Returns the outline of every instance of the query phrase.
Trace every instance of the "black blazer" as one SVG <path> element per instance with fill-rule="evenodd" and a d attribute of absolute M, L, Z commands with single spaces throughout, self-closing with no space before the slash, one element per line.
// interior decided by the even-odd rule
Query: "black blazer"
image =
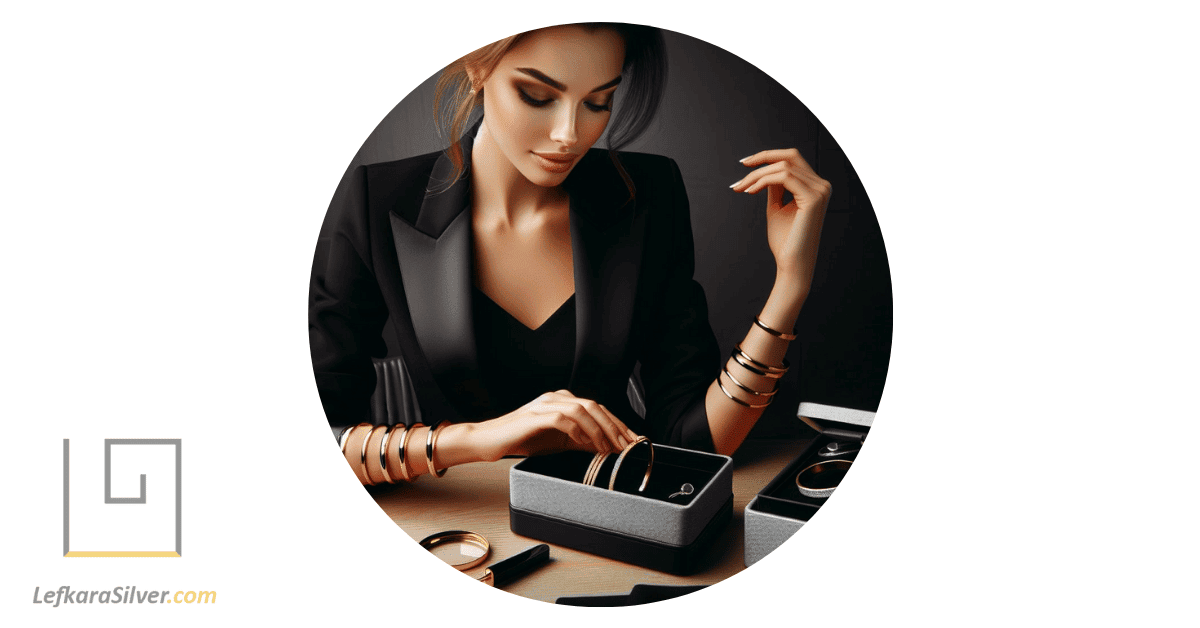
<path fill-rule="evenodd" d="M 337 434 L 346 426 L 372 420 L 369 401 L 377 379 L 371 359 L 385 356 L 384 327 L 390 325 L 426 424 L 470 420 L 473 401 L 486 398 L 477 359 L 472 314 L 472 252 L 469 175 L 447 188 L 452 166 L 443 153 L 356 167 L 343 195 L 330 206 L 318 244 L 312 276 L 309 309 L 310 342 L 317 385 L 331 426 Z M 694 252 L 687 197 L 677 165 L 667 157 L 621 152 L 620 160 L 637 191 L 634 200 L 606 150 L 593 149 L 581 159 L 564 184 L 569 193 L 576 305 L 576 350 L 569 388 L 574 395 L 603 403 L 635 431 L 657 442 L 707 451 L 714 450 L 704 404 L 705 392 L 721 368 L 702 287 L 693 280 Z M 646 399 L 645 421 L 632 410 L 625 392 L 631 373 L 638 362 Z M 469 164 L 469 142 L 463 142 Z"/>

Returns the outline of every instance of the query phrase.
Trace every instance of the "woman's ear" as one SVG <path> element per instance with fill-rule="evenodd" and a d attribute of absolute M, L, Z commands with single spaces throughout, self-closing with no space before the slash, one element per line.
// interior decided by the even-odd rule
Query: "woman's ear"
<path fill-rule="evenodd" d="M 469 80 L 472 91 L 477 92 L 482 88 L 481 72 L 479 71 L 478 66 L 466 65 L 464 69 Z"/>

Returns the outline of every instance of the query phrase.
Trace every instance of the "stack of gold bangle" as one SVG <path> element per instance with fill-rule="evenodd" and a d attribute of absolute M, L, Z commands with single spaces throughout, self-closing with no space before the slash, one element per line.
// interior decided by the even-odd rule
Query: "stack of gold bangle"
<path fill-rule="evenodd" d="M 590 486 L 593 486 L 597 477 L 599 470 L 607 459 L 609 453 L 597 453 L 593 458 L 585 474 L 583 483 Z"/>
<path fill-rule="evenodd" d="M 626 456 L 635 446 L 644 442 L 650 449 L 648 465 L 637 492 L 643 492 L 648 483 L 654 462 L 654 451 L 653 446 L 645 436 L 640 436 L 624 448 L 620 453 L 609 477 L 608 490 L 614 490 L 617 474 Z M 593 458 L 585 474 L 583 481 L 585 485 L 594 486 L 599 478 L 600 471 L 611 453 L 597 453 Z"/>
<path fill-rule="evenodd" d="M 407 445 L 414 429 L 425 425 L 419 423 L 409 426 L 401 424 L 393 426 L 362 423 L 343 430 L 339 438 L 339 445 L 343 455 L 346 456 L 346 448 L 353 432 L 362 427 L 368 428 L 360 449 L 357 464 L 352 466 L 364 485 L 373 486 L 378 483 L 371 479 L 367 465 L 369 444 L 379 428 L 384 428 L 379 453 L 379 461 L 384 481 L 392 485 L 399 480 L 414 481 L 420 477 L 413 474 L 407 463 Z M 442 424 L 430 429 L 426 443 L 426 457 L 429 472 L 437 477 L 443 477 L 447 469 L 436 470 L 433 462 L 436 455 L 437 431 Z M 392 430 L 398 428 L 401 432 L 398 449 L 399 467 L 399 478 L 394 477 L 388 467 L 387 458 L 389 443 L 393 441 Z"/>
<path fill-rule="evenodd" d="M 723 384 L 720 377 L 717 378 L 718 387 L 729 399 L 742 406 L 754 409 L 760 409 L 768 406 L 779 389 L 779 381 L 790 367 L 788 361 L 784 358 L 782 366 L 769 365 L 755 359 L 744 351 L 740 345 L 736 345 L 730 357 L 738 364 L 752 373 L 775 381 L 774 389 L 767 391 L 757 391 L 739 381 L 729 370 L 727 362 L 722 371 L 731 382 L 744 392 L 752 396 L 752 401 L 745 401 L 734 396 Z M 794 340 L 797 335 L 782 332 L 772 329 L 755 316 L 754 324 L 773 336 L 789 341 Z M 762 403 L 752 403 L 758 400 L 766 400 Z"/>

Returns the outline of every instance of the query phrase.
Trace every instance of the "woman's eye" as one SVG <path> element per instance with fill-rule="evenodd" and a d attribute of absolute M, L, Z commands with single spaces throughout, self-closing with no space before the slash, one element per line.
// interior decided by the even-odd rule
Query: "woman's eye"
<path fill-rule="evenodd" d="M 600 104 L 596 104 L 588 102 L 585 102 L 585 106 L 590 110 L 597 113 L 602 112 L 611 111 L 611 101 L 609 102 Z"/>
<path fill-rule="evenodd" d="M 547 98 L 540 100 L 534 98 L 522 89 L 518 88 L 517 90 L 520 97 L 525 103 L 533 107 L 542 107 L 550 103 L 552 99 Z"/>

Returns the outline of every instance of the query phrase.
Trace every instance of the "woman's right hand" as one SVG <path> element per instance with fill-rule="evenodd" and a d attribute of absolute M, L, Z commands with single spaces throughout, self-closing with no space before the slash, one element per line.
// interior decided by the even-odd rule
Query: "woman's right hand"
<path fill-rule="evenodd" d="M 478 446 L 485 459 L 495 461 L 506 455 L 531 455 L 569 449 L 603 452 L 620 451 L 638 436 L 606 408 L 595 401 L 576 397 L 565 389 L 544 394 L 506 415 L 476 425 Z"/>

